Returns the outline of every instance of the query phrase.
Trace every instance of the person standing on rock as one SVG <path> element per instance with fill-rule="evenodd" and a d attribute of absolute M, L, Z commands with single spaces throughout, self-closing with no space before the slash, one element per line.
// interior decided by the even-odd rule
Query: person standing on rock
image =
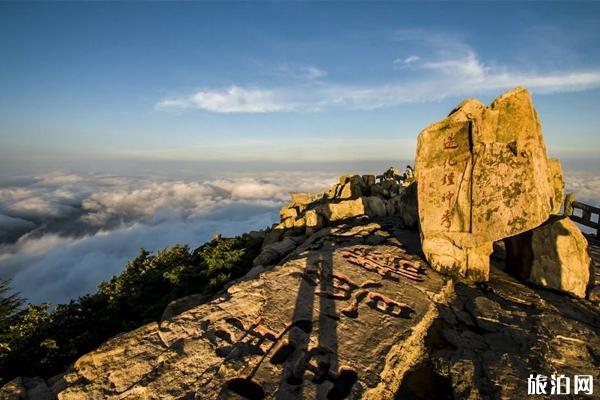
<path fill-rule="evenodd" d="M 407 165 L 404 173 L 402 177 L 402 182 L 403 186 L 407 186 L 414 181 L 414 172 L 413 168 L 409 165 Z"/>

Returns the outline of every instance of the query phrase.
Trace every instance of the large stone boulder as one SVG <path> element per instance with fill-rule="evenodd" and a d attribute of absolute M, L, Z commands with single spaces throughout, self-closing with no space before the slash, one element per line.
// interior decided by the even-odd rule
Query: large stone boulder
<path fill-rule="evenodd" d="M 306 233 L 309 235 L 315 232 L 320 229 L 323 225 L 323 220 L 322 215 L 318 214 L 316 210 L 308 210 L 305 215 L 306 225 Z"/>
<path fill-rule="evenodd" d="M 489 256 L 494 241 L 516 235 L 541 225 L 553 213 L 558 213 L 563 187 L 559 162 L 555 160 L 548 161 L 540 124 L 528 90 L 520 87 L 499 96 L 488 108 L 476 100 L 470 99 L 463 102 L 445 119 L 426 128 L 419 134 L 416 158 L 416 174 L 418 182 L 418 203 L 423 249 L 428 260 L 436 270 L 456 273 L 478 280 L 487 280 L 489 276 Z"/>
<path fill-rule="evenodd" d="M 366 206 L 366 212 L 369 216 L 378 217 L 385 217 L 388 212 L 386 206 L 387 202 L 379 197 L 375 196 L 364 197 L 364 202 Z"/>
<path fill-rule="evenodd" d="M 532 230 L 505 240 L 507 255 L 507 270 L 536 285 L 568 293 L 581 298 L 585 297 L 586 292 L 590 279 L 591 260 L 587 250 L 588 246 L 587 241 L 575 223 L 567 217 L 553 217 L 541 226 Z"/>

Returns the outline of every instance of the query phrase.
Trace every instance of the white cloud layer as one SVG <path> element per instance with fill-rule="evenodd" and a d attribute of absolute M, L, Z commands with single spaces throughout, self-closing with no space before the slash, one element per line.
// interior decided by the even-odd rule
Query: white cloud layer
<path fill-rule="evenodd" d="M 600 207 L 600 176 L 597 171 L 566 171 L 564 176 L 565 182 L 565 193 L 575 193 L 576 197 L 576 200 L 596 207 Z M 584 232 L 591 233 L 596 233 L 596 230 L 579 224 L 580 229 Z"/>
<path fill-rule="evenodd" d="M 291 191 L 315 191 L 325 188 L 336 178 L 330 173 L 268 172 L 255 177 L 243 176 L 214 179 L 201 182 L 185 180 L 168 181 L 98 175 L 85 176 L 54 174 L 35 177 L 29 184 L 0 188 L 0 276 L 13 278 L 12 286 L 31 302 L 65 302 L 72 298 L 94 291 L 99 282 L 121 272 L 128 260 L 133 258 L 141 247 L 153 251 L 178 243 L 189 243 L 192 248 L 198 246 L 215 234 L 234 235 L 255 229 L 265 228 L 277 220 L 279 207 L 288 199 Z"/>
<path fill-rule="evenodd" d="M 583 171 L 565 171 L 565 192 L 571 192 L 576 194 L 577 200 L 592 205 L 596 207 L 600 207 L 600 175 L 595 171 L 591 172 Z"/>
<path fill-rule="evenodd" d="M 121 272 L 127 261 L 133 258 L 141 247 L 154 251 L 178 243 L 189 243 L 192 248 L 198 246 L 215 234 L 234 235 L 268 226 L 277 220 L 279 207 L 289 199 L 289 192 L 313 192 L 329 187 L 335 180 L 337 174 L 326 172 L 264 172 L 247 175 L 222 177 L 203 181 L 130 178 L 108 175 L 69 175 L 57 173 L 34 177 L 21 183 L 0 188 L 0 277 L 13 277 L 13 287 L 34 303 L 45 301 L 62 302 L 95 290 L 98 282 Z M 565 171 L 566 190 L 575 192 L 579 200 L 594 205 L 600 205 L 600 179 L 596 171 Z"/>

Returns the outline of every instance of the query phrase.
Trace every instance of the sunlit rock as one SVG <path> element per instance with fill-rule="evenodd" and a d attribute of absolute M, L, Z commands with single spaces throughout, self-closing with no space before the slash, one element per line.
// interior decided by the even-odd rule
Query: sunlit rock
<path fill-rule="evenodd" d="M 540 124 L 529 94 L 525 88 L 517 88 L 499 97 L 488 107 L 473 99 L 464 101 L 445 119 L 426 128 L 419 134 L 416 158 L 420 226 L 426 258 L 436 270 L 452 272 L 478 280 L 487 280 L 489 273 L 489 255 L 493 242 L 537 227 L 559 210 L 563 186 L 559 163 L 555 160 L 548 161 Z"/>
<path fill-rule="evenodd" d="M 590 278 L 591 259 L 588 253 L 588 242 L 574 222 L 567 217 L 557 217 L 551 219 L 539 227 L 529 231 L 505 240 L 507 253 L 507 270 L 513 271 L 522 278 L 536 285 L 565 292 L 581 298 L 585 297 Z"/>

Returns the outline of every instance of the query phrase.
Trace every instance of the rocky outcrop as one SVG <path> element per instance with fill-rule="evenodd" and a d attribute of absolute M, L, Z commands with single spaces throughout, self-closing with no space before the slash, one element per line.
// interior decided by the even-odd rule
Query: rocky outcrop
<path fill-rule="evenodd" d="M 323 229 L 297 248 L 284 263 L 261 273 L 258 277 L 237 283 L 212 301 L 116 337 L 79 359 L 56 387 L 58 399 L 140 398 L 253 399 L 285 399 L 289 398 L 328 399 L 392 399 L 408 370 L 425 354 L 424 340 L 429 328 L 438 315 L 437 304 L 444 301 L 451 288 L 443 277 L 428 269 L 418 255 L 419 241 L 417 232 L 396 230 L 397 221 L 388 221 L 386 227 L 376 223 L 345 225 Z M 379 245 L 366 245 L 379 237 Z"/>
<path fill-rule="evenodd" d="M 523 398 L 530 374 L 592 375 L 596 383 L 600 377 L 600 306 L 587 300 L 569 297 L 537 287 L 529 287 L 502 271 L 499 262 L 491 267 L 489 281 L 484 285 L 465 280 L 450 280 L 429 268 L 420 256 L 420 238 L 417 232 L 399 229 L 400 219 L 387 217 L 378 223 L 357 220 L 319 230 L 298 246 L 277 266 L 253 271 L 208 302 L 194 295 L 169 304 L 161 320 L 117 336 L 77 360 L 67 372 L 46 381 L 40 378 L 17 378 L 0 389 L 0 398 L 15 399 L 194 399 L 361 399 L 380 400 L 403 399 L 462 399 Z"/>
<path fill-rule="evenodd" d="M 454 290 L 455 296 L 447 305 L 440 306 L 440 320 L 430 330 L 428 356 L 414 372 L 430 369 L 435 380 L 444 396 L 426 396 L 421 399 L 519 399 L 528 397 L 528 376 L 540 374 L 548 378 L 547 395 L 538 398 L 597 398 L 597 383 L 600 378 L 600 308 L 588 301 L 571 298 L 541 289 L 530 288 L 498 269 L 492 266 L 489 281 L 485 286 L 476 286 L 464 283 L 457 283 Z M 574 375 L 591 375 L 594 380 L 594 396 L 558 396 L 550 395 L 551 387 L 550 381 L 553 374 L 563 374 L 570 379 L 570 393 L 573 395 Z M 404 384 L 410 388 L 413 374 L 409 374 Z M 396 398 L 416 398 L 399 396 Z"/>
<path fill-rule="evenodd" d="M 489 278 L 489 258 L 493 242 L 527 231 L 540 225 L 560 209 L 563 187 L 560 165 L 557 160 L 548 160 L 539 121 L 528 92 L 523 88 L 517 88 L 499 97 L 488 107 L 475 100 L 465 100 L 447 118 L 428 127 L 419 134 L 416 161 L 419 214 L 424 253 L 434 269 L 457 274 L 481 281 Z"/>
<path fill-rule="evenodd" d="M 591 259 L 588 253 L 588 242 L 576 225 L 567 217 L 554 217 L 539 227 L 529 231 L 505 240 L 507 255 L 507 269 L 523 279 L 536 285 L 561 291 L 581 298 L 585 297 L 590 280 Z"/>
<path fill-rule="evenodd" d="M 418 224 L 416 190 L 416 183 L 412 183 L 412 169 L 408 168 L 403 176 L 394 173 L 395 169 L 390 168 L 386 173 L 378 177 L 374 175 L 342 175 L 337 183 L 327 192 L 312 194 L 292 193 L 292 201 L 280 209 L 281 221 L 270 229 L 266 234 L 261 253 L 254 261 L 254 265 L 273 265 L 286 255 L 300 242 L 323 227 L 330 226 L 352 218 L 363 217 L 379 218 L 398 215 L 401 226 L 411 229 L 417 229 Z"/>

